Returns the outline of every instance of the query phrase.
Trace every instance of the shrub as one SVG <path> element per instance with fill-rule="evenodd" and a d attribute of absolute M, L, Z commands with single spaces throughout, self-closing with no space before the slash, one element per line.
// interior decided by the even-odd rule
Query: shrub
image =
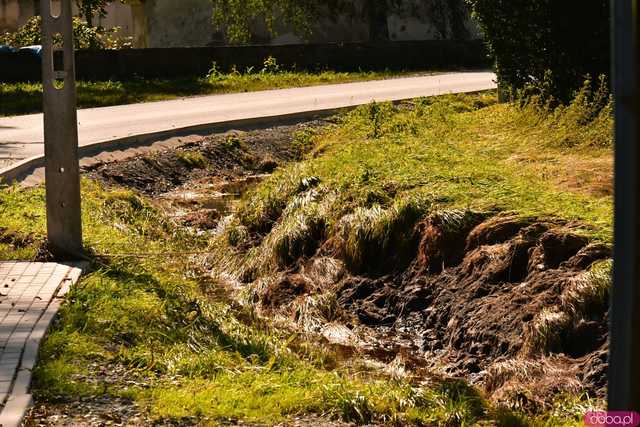
<path fill-rule="evenodd" d="M 117 37 L 120 27 L 114 27 L 110 29 L 106 29 L 102 27 L 91 27 L 85 22 L 78 18 L 73 18 L 73 28 L 75 49 L 115 49 L 132 48 L 132 37 Z M 31 18 L 21 27 L 16 31 L 12 33 L 6 32 L 0 35 L 0 44 L 11 46 L 17 48 L 28 46 L 41 44 L 41 17 L 37 16 Z"/>
<path fill-rule="evenodd" d="M 529 85 L 518 93 L 519 111 L 524 119 L 532 126 L 542 129 L 546 129 L 548 135 L 554 135 L 552 139 L 555 144 L 566 147 L 578 146 L 587 147 L 613 147 L 613 104 L 606 77 L 601 75 L 597 82 L 588 77 L 583 83 L 581 88 L 575 94 L 572 100 L 564 105 L 560 104 L 549 90 L 550 81 L 548 77 L 538 86 Z"/>
<path fill-rule="evenodd" d="M 561 1 L 547 0 L 467 0 L 472 7 L 475 17 L 479 20 L 490 50 L 496 61 L 496 67 L 499 80 L 508 89 L 520 89 L 529 84 L 543 81 L 546 73 L 551 72 L 552 79 L 550 88 L 556 98 L 567 103 L 587 75 L 596 76 L 609 73 L 610 56 L 609 35 L 610 22 L 609 15 L 609 2 L 605 0 L 565 0 Z"/>

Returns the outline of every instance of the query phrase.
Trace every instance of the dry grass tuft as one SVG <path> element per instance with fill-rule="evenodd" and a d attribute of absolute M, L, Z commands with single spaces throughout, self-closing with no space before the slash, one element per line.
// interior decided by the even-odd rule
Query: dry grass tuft
<path fill-rule="evenodd" d="M 595 312 L 602 310 L 608 304 L 610 291 L 612 284 L 612 269 L 613 265 L 612 260 L 608 260 L 595 264 L 586 272 L 574 280 L 569 288 L 564 291 L 561 297 L 561 305 L 563 309 L 575 316 L 578 316 Z"/>
<path fill-rule="evenodd" d="M 487 370 L 484 382 L 487 391 L 493 400 L 509 408 L 530 413 L 547 409 L 545 401 L 547 396 L 552 395 L 556 396 L 564 394 L 578 396 L 582 390 L 582 385 L 576 378 L 575 367 L 560 358 L 540 358 L 538 359 L 511 359 L 493 364 Z"/>

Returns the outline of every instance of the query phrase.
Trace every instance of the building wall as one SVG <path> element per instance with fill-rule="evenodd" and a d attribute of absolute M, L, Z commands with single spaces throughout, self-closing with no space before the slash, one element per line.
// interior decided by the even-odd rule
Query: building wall
<path fill-rule="evenodd" d="M 144 10 L 147 20 L 147 47 L 178 47 L 205 46 L 211 43 L 215 33 L 212 23 L 212 4 L 210 0 L 146 0 Z"/>
<path fill-rule="evenodd" d="M 0 32 L 11 31 L 23 25 L 29 18 L 35 14 L 36 2 L 32 0 L 0 0 Z"/>
<path fill-rule="evenodd" d="M 105 27 L 121 26 L 120 35 L 133 37 L 135 47 L 184 47 L 222 45 L 227 43 L 223 36 L 212 24 L 212 5 L 210 0 L 146 0 L 123 5 L 116 1 L 108 6 L 106 18 L 96 19 L 96 23 Z M 453 39 L 458 40 L 479 39 L 480 35 L 475 24 L 468 15 L 451 9 L 449 0 L 403 0 L 400 8 L 388 16 L 386 22 L 389 40 L 396 41 L 445 40 Z M 370 24 L 365 12 L 365 0 L 354 0 L 349 10 L 336 16 L 327 10 L 313 27 L 309 41 L 317 43 L 336 42 L 361 42 L 370 40 Z M 0 0 L 0 31 L 16 29 L 37 12 L 38 0 Z M 304 42 L 291 29 L 284 27 L 278 28 L 275 36 L 270 35 L 264 26 L 256 23 L 251 30 L 253 43 L 264 44 L 292 44 Z"/>

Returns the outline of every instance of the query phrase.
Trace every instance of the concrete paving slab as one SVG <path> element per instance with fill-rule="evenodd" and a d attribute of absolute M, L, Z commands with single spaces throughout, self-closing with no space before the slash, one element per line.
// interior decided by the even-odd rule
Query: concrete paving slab
<path fill-rule="evenodd" d="M 68 291 L 69 287 L 79 279 L 83 266 L 42 263 L 0 262 L 0 283 L 8 283 L 11 295 L 0 296 L 0 371 L 0 427 L 19 426 L 32 401 L 29 391 L 32 377 L 32 371 L 36 364 L 39 345 L 59 309 L 61 296 Z"/>

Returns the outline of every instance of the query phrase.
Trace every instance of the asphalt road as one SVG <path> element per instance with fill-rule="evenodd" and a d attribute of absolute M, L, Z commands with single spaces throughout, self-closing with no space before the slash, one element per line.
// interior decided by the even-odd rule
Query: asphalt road
<path fill-rule="evenodd" d="M 471 92 L 495 88 L 495 75 L 490 72 L 461 72 L 343 84 L 244 93 L 195 97 L 148 103 L 78 110 L 78 121 L 80 146 L 133 136 L 223 122 L 349 107 L 373 102 L 392 101 L 451 93 Z M 28 115 L 0 118 L 0 169 L 31 157 L 44 155 L 43 114 Z"/>

